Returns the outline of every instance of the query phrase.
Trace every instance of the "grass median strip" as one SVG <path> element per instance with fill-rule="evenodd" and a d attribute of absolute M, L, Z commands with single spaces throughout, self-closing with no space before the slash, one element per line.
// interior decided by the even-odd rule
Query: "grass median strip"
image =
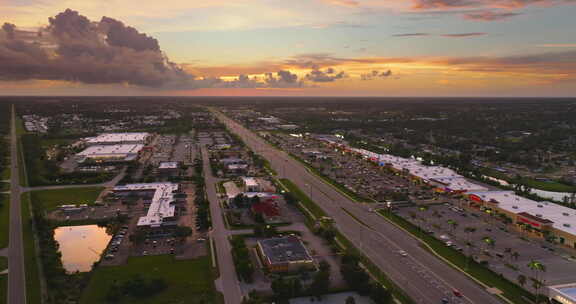
<path fill-rule="evenodd" d="M 0 249 L 7 247 L 9 243 L 9 234 L 10 202 L 10 195 L 6 194 L 0 194 Z"/>
<path fill-rule="evenodd" d="M 21 196 L 23 235 L 23 243 L 25 259 L 25 269 L 26 285 L 27 303 L 34 304 L 41 304 L 41 286 L 38 267 L 38 263 L 35 248 L 35 244 L 33 232 L 31 213 L 31 202 L 29 193 L 26 193 Z"/>
<path fill-rule="evenodd" d="M 309 210 L 316 218 L 321 218 L 327 216 L 325 212 L 317 205 L 298 187 L 288 179 L 283 178 L 279 180 L 285 187 L 295 198 L 301 202 L 303 206 Z"/>
<path fill-rule="evenodd" d="M 451 265 L 461 271 L 466 273 L 488 287 L 496 288 L 502 291 L 502 296 L 514 303 L 525 303 L 529 300 L 534 300 L 535 296 L 514 283 L 497 274 L 473 260 L 468 258 L 461 253 L 447 246 L 441 241 L 425 233 L 416 226 L 396 214 L 380 210 L 378 213 L 391 222 L 405 230 L 423 242 L 429 250 L 448 261 Z M 468 269 L 465 268 L 468 263 Z"/>

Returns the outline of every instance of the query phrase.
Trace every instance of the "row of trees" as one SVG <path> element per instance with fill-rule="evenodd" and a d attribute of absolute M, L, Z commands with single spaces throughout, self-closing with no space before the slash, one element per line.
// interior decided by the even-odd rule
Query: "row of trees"
<path fill-rule="evenodd" d="M 248 283 L 253 282 L 254 267 L 251 260 L 249 249 L 246 245 L 243 237 L 239 236 L 233 236 L 230 240 L 232 247 L 232 254 L 235 267 L 237 273 L 240 279 Z"/>
<path fill-rule="evenodd" d="M 344 279 L 350 287 L 352 289 L 362 296 L 368 296 L 377 304 L 387 304 L 393 302 L 393 298 L 390 292 L 384 288 L 381 284 L 372 280 L 366 270 L 361 266 L 359 257 L 351 254 L 345 254 L 341 259 L 342 266 L 341 267 L 341 273 Z"/>
<path fill-rule="evenodd" d="M 153 296 L 165 290 L 168 286 L 164 280 L 160 278 L 145 278 L 139 275 L 135 275 L 135 276 L 126 281 L 121 282 L 115 281 L 108 291 L 105 298 L 108 303 L 117 303 L 126 297 L 132 297 L 138 299 L 142 299 Z"/>
<path fill-rule="evenodd" d="M 205 186 L 205 182 L 203 176 L 203 171 L 202 162 L 197 158 L 194 165 L 195 175 L 193 181 L 195 185 L 195 197 L 194 202 L 197 208 L 196 217 L 196 221 L 197 227 L 201 230 L 207 230 L 211 225 L 209 206 L 209 202 L 206 198 Z"/>

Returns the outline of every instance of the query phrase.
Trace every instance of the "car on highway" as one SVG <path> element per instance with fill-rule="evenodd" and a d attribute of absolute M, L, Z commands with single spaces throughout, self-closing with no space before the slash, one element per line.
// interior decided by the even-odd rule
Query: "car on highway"
<path fill-rule="evenodd" d="M 454 296 L 458 297 L 462 297 L 462 296 L 461 292 L 455 289 L 451 292 L 453 292 Z"/>
<path fill-rule="evenodd" d="M 409 255 L 403 250 L 399 250 L 398 253 L 400 255 L 403 257 L 407 257 Z"/>

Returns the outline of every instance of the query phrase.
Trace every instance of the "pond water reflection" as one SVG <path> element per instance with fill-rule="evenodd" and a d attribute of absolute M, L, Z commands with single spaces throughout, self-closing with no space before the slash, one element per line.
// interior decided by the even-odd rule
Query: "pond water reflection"
<path fill-rule="evenodd" d="M 58 242 L 60 251 L 62 255 L 62 262 L 63 266 L 67 272 L 72 273 L 78 271 L 83 272 L 90 271 L 93 263 L 99 260 L 101 254 L 106 247 L 112 236 L 106 232 L 106 228 L 95 225 L 85 225 L 83 226 L 66 226 L 56 228 L 54 232 L 54 239 Z"/>

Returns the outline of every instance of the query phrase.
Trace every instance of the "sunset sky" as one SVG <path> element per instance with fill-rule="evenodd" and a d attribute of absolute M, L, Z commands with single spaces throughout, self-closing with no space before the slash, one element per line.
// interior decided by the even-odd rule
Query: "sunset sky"
<path fill-rule="evenodd" d="M 157 95 L 180 96 L 225 95 L 259 96 L 576 96 L 576 0 L 162 0 L 1 0 L 0 6 L 0 95 Z"/>

